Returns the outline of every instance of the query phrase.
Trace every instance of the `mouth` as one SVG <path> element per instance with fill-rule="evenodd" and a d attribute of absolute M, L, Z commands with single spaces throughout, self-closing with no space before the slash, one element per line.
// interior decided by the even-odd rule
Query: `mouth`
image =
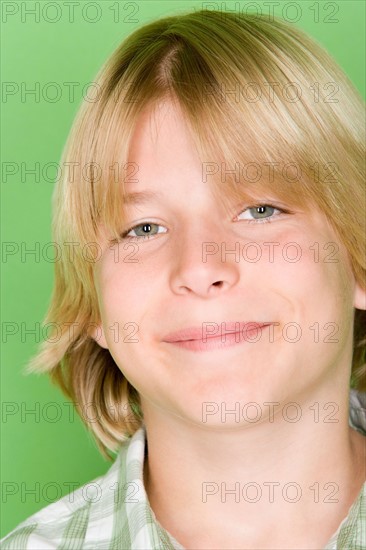
<path fill-rule="evenodd" d="M 253 342 L 258 340 L 261 336 L 262 330 L 274 323 L 270 322 L 245 321 L 247 322 L 224 322 L 218 323 L 210 322 L 206 322 L 199 326 L 190 327 L 170 333 L 164 337 L 163 342 L 179 346 L 194 351 L 202 351 L 227 347 L 247 341 Z"/>

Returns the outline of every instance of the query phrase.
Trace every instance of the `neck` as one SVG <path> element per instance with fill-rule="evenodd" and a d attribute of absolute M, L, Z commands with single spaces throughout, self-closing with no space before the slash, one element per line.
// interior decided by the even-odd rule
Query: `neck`
<path fill-rule="evenodd" d="M 148 456 L 144 470 L 144 482 L 150 504 L 159 522 L 185 547 L 214 548 L 277 548 L 296 547 L 300 540 L 309 548 L 319 548 L 327 542 L 347 513 L 365 481 L 365 437 L 349 427 L 348 418 L 349 412 L 348 391 L 330 393 L 327 387 L 327 392 L 319 390 L 310 396 L 296 396 L 296 406 L 276 407 L 271 418 L 258 422 L 240 422 L 213 426 L 191 422 L 177 416 L 169 415 L 148 403 L 143 404 L 148 446 Z M 309 531 L 305 520 L 314 521 L 314 517 L 323 518 L 315 535 Z"/>

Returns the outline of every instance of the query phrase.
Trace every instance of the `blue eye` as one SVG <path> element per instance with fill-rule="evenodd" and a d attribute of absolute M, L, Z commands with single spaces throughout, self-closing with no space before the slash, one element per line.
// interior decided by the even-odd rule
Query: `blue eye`
<path fill-rule="evenodd" d="M 160 231 L 155 229 L 164 227 L 151 222 L 144 222 L 131 227 L 126 231 L 120 235 L 123 240 L 125 238 L 131 240 L 149 239 L 157 234 L 167 232 L 165 231 Z M 128 236 L 130 232 L 135 232 L 135 235 Z"/>
<path fill-rule="evenodd" d="M 248 223 L 260 223 L 271 222 L 275 218 L 279 217 L 283 213 L 288 213 L 288 211 L 270 204 L 259 204 L 259 205 L 247 207 L 235 218 L 238 220 L 244 220 Z M 146 221 L 139 224 L 134 225 L 121 234 L 121 239 L 134 240 L 143 240 L 151 238 L 159 234 L 168 232 L 164 226 L 148 221 Z M 255 211 L 250 215 L 257 216 L 251 219 L 240 217 L 248 213 L 251 211 Z M 133 231 L 135 235 L 130 235 Z M 273 215 L 276 211 L 277 213 Z"/>
<path fill-rule="evenodd" d="M 259 216 L 253 219 L 243 218 L 240 219 L 244 219 L 250 223 L 272 222 L 274 217 L 275 218 L 282 214 L 280 213 L 285 213 L 286 211 L 269 204 L 260 204 L 260 205 L 248 207 L 241 212 L 237 217 L 238 219 L 245 213 L 252 211 L 254 211 L 252 215 L 255 216 Z M 273 216 L 273 213 L 277 210 L 277 214 Z M 272 217 L 266 217 L 270 215 Z"/>

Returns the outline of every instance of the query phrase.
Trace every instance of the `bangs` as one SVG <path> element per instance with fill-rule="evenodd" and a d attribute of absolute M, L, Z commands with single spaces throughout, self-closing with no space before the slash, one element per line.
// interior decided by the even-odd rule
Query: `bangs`
<path fill-rule="evenodd" d="M 171 101 L 181 111 L 201 161 L 203 181 L 210 185 L 218 200 L 230 209 L 231 204 L 253 198 L 277 198 L 291 207 L 305 209 L 315 204 L 326 213 L 332 203 L 349 200 L 348 182 L 357 179 L 362 171 L 358 163 L 337 163 L 338 158 L 345 158 L 351 147 L 353 159 L 358 154 L 362 157 L 363 137 L 353 128 L 348 120 L 341 120 L 339 104 L 332 104 L 331 110 L 322 95 L 314 110 L 314 92 L 310 85 L 316 79 L 320 91 L 338 74 L 334 67 L 333 76 L 326 68 L 330 62 L 322 50 L 305 50 L 311 44 L 297 30 L 282 23 L 248 16 L 239 22 L 228 17 L 224 26 L 215 12 L 207 12 L 204 19 L 198 12 L 176 20 L 167 18 L 157 21 L 134 33 L 123 43 L 100 73 L 101 96 L 97 106 L 85 107 L 80 116 L 83 138 L 77 153 L 83 159 L 82 165 L 95 164 L 97 172 L 70 194 L 69 211 L 79 210 L 69 224 L 81 242 L 100 241 L 102 227 L 107 240 L 119 240 L 126 213 L 124 198 L 128 192 L 128 183 L 138 183 L 139 166 L 129 161 L 129 148 L 137 121 L 145 109 L 151 109 L 151 115 L 161 101 Z M 348 93 L 347 109 L 360 119 L 359 107 L 343 76 L 343 86 L 338 95 L 341 99 Z M 78 138 L 76 129 L 74 145 Z"/>

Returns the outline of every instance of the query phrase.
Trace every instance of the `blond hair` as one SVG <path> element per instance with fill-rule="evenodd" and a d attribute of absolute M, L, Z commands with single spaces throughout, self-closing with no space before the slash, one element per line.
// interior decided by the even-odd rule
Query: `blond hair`
<path fill-rule="evenodd" d="M 136 122 L 142 110 L 169 98 L 181 106 L 202 162 L 220 159 L 226 167 L 243 166 L 257 169 L 270 166 L 274 177 L 271 184 L 277 195 L 285 197 L 286 202 L 317 205 L 330 221 L 347 249 L 356 280 L 365 287 L 364 113 L 362 99 L 349 80 L 328 54 L 316 43 L 299 30 L 279 19 L 250 14 L 238 15 L 217 10 L 207 11 L 202 10 L 164 18 L 149 23 L 130 34 L 115 51 L 98 74 L 95 82 L 99 95 L 94 102 L 83 100 L 62 155 L 63 176 L 56 184 L 53 197 L 53 238 L 63 251 L 60 261 L 55 263 L 55 283 L 48 311 L 42 324 L 53 324 L 55 337 L 48 338 L 28 365 L 27 372 L 48 372 L 51 378 L 74 403 L 85 424 L 92 432 L 103 455 L 111 460 L 108 451 L 116 452 L 121 444 L 137 430 L 142 420 L 138 393 L 123 375 L 108 350 L 101 347 L 89 334 L 89 328 L 100 321 L 93 272 L 96 263 L 86 258 L 100 238 L 100 226 L 106 227 L 112 237 L 118 240 L 123 219 L 124 173 L 129 171 L 128 148 Z M 365 311 L 356 309 L 354 323 L 354 342 L 351 385 L 361 390 L 366 388 L 366 366 Z M 222 197 L 242 196 L 251 186 L 268 188 L 268 180 L 248 177 L 244 185 L 242 179 L 228 173 L 224 182 L 218 174 L 212 178 L 212 184 Z M 84 411 L 91 403 L 96 411 L 93 418 L 85 418 Z M 291 170 L 301 167 L 301 179 L 295 180 Z M 70 243 L 77 243 L 70 255 Z"/>

